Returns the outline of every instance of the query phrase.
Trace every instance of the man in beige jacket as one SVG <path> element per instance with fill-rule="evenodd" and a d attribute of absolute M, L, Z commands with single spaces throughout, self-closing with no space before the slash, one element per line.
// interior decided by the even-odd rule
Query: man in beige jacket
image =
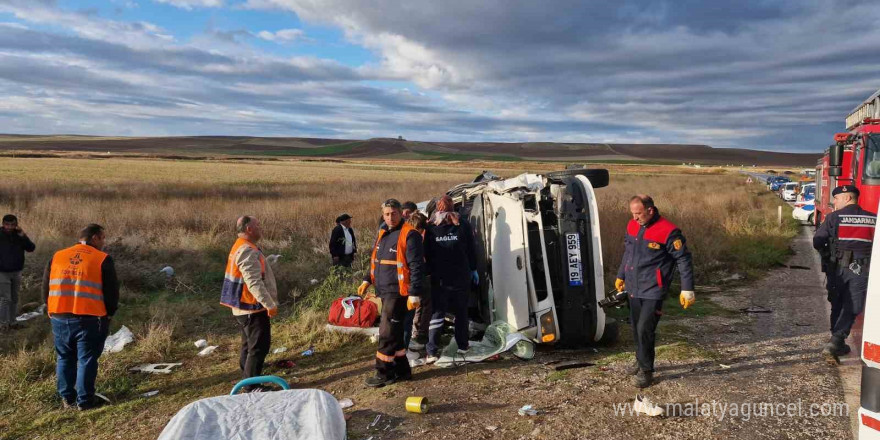
<path fill-rule="evenodd" d="M 229 254 L 221 295 L 221 304 L 231 308 L 232 313 L 241 329 L 242 344 L 240 358 L 240 366 L 243 378 L 253 377 L 261 375 L 264 362 L 271 344 L 270 318 L 276 317 L 278 305 L 276 282 L 271 268 L 261 250 L 256 244 L 263 237 L 259 221 L 251 216 L 243 216 L 237 220 L 236 227 L 238 237 Z M 259 386 L 250 387 L 245 391 L 256 391 L 264 389 Z"/>

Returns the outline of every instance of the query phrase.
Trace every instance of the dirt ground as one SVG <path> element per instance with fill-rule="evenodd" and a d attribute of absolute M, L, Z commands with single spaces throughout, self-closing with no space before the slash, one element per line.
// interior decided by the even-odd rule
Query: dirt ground
<path fill-rule="evenodd" d="M 787 267 L 774 270 L 765 279 L 731 288 L 697 287 L 698 301 L 711 301 L 719 306 L 714 314 L 688 318 L 687 313 L 671 313 L 660 322 L 656 384 L 642 393 L 669 411 L 665 418 L 649 418 L 614 406 L 633 401 L 638 391 L 623 370 L 633 361 L 630 333 L 623 328 L 621 342 L 612 347 L 567 351 L 540 350 L 533 361 L 521 361 L 514 358 L 450 369 L 423 367 L 415 368 L 414 380 L 375 390 L 364 387 L 363 379 L 373 371 L 368 355 L 326 366 L 321 373 L 300 378 L 297 387 L 319 387 L 341 398 L 353 398 L 355 406 L 347 410 L 349 440 L 423 438 L 514 439 L 646 438 L 703 439 L 715 438 L 756 439 L 853 438 L 850 421 L 858 411 L 857 398 L 845 409 L 844 382 L 852 384 L 853 364 L 859 364 L 853 355 L 840 368 L 827 365 L 819 354 L 828 337 L 827 310 L 822 276 L 810 245 L 812 229 L 806 227 L 792 245 L 795 252 Z M 431 403 L 428 414 L 409 414 L 403 408 L 407 396 L 426 396 Z M 556 360 L 580 360 L 594 362 L 594 366 L 555 372 Z M 517 410 L 528 403 L 539 411 L 537 416 L 519 416 Z M 743 313 L 740 308 L 761 307 L 770 313 Z"/>

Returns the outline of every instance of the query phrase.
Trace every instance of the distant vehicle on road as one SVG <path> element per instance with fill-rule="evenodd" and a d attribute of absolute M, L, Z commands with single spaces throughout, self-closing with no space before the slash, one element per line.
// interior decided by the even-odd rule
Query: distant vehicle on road
<path fill-rule="evenodd" d="M 798 194 L 794 209 L 792 215 L 794 219 L 815 225 L 815 184 L 809 184 L 804 186 L 800 194 Z"/>
<path fill-rule="evenodd" d="M 787 177 L 778 176 L 773 179 L 768 186 L 769 190 L 774 192 L 778 191 L 781 185 L 792 181 Z"/>
<path fill-rule="evenodd" d="M 797 197 L 799 186 L 799 184 L 795 182 L 790 182 L 783 185 L 780 190 L 780 197 L 785 201 L 790 202 L 794 202 Z"/>

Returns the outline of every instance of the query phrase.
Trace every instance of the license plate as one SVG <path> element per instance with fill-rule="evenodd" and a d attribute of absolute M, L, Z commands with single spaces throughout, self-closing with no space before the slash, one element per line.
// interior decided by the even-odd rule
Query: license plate
<path fill-rule="evenodd" d="M 583 285 L 581 256 L 579 234 L 577 233 L 566 233 L 566 242 L 568 261 L 568 266 L 569 282 L 570 286 L 581 286 Z"/>

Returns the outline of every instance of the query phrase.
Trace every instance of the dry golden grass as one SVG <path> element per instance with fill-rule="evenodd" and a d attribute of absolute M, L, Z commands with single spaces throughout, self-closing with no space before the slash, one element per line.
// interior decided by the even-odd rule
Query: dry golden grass
<path fill-rule="evenodd" d="M 484 168 L 503 176 L 561 168 L 558 164 L 520 163 L 360 162 L 268 161 L 180 161 L 137 159 L 4 158 L 0 163 L 0 213 L 14 212 L 39 249 L 28 257 L 21 303 L 37 301 L 42 268 L 55 250 L 72 244 L 77 230 L 94 221 L 107 227 L 109 253 L 114 256 L 123 286 L 120 310 L 113 322 L 113 331 L 126 324 L 136 335 L 136 343 L 122 352 L 102 357 L 97 386 L 117 403 L 96 412 L 73 415 L 59 410 L 54 391 L 54 359 L 48 322 L 43 317 L 0 343 L 0 400 L 13 403 L 0 416 L 0 430 L 6 438 L 133 438 L 155 438 L 169 418 L 181 407 L 196 398 L 224 394 L 238 377 L 238 332 L 227 310 L 217 303 L 226 255 L 234 237 L 234 220 L 243 213 L 257 216 L 264 225 L 264 252 L 283 256 L 275 270 L 282 302 L 281 317 L 273 323 L 273 346 L 288 346 L 289 354 L 269 356 L 271 361 L 312 346 L 328 355 L 320 361 L 344 365 L 369 357 L 361 338 L 322 332 L 327 301 L 352 291 L 363 268 L 363 260 L 355 263 L 356 273 L 328 271 L 327 241 L 335 217 L 344 211 L 353 215 L 362 256 L 374 239 L 381 201 L 391 197 L 418 201 L 442 194 L 454 184 L 469 181 Z M 699 285 L 724 272 L 751 271 L 777 263 L 785 255 L 792 225 L 775 226 L 775 197 L 743 184 L 742 178 L 714 170 L 612 165 L 611 186 L 597 190 L 607 279 L 612 280 L 620 260 L 629 196 L 646 191 L 655 197 L 661 211 L 681 227 L 695 256 Z M 186 372 L 163 377 L 128 374 L 127 369 L 141 362 L 184 361 Z M 198 358 L 191 342 L 202 337 L 221 347 L 213 357 Z M 325 365 L 304 359 L 296 375 L 320 375 Z M 175 267 L 176 277 L 169 281 L 157 271 L 166 264 Z M 157 388 L 163 393 L 147 402 L 138 395 Z"/>

